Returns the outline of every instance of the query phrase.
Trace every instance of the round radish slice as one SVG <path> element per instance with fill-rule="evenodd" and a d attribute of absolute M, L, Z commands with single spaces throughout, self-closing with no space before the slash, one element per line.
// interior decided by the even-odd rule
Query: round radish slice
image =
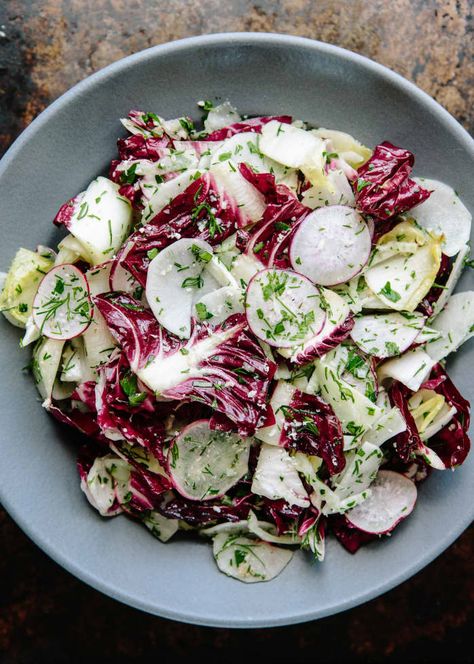
<path fill-rule="evenodd" d="M 90 295 L 89 285 L 85 276 L 78 268 L 71 264 L 62 264 L 51 269 L 41 281 L 33 305 L 33 315 L 34 321 L 41 334 L 52 339 L 67 340 L 75 337 L 85 332 L 91 322 L 93 310 Z"/>
<path fill-rule="evenodd" d="M 211 246 L 205 241 L 198 239 L 180 239 L 162 250 L 150 263 L 147 274 L 146 291 L 146 296 L 151 309 L 158 322 L 172 333 L 182 338 L 189 338 L 191 333 L 191 319 L 194 302 L 200 299 L 204 293 L 204 278 L 203 273 L 205 265 L 212 259 L 213 251 Z"/>
<path fill-rule="evenodd" d="M 346 513 L 346 518 L 350 524 L 362 531 L 373 534 L 385 534 L 394 529 L 397 524 L 411 513 L 415 505 L 417 497 L 417 490 L 415 484 L 403 475 L 393 471 L 381 470 L 371 485 L 371 495 L 366 501 Z"/>
<path fill-rule="evenodd" d="M 248 286 L 246 296 L 246 312 L 248 324 L 250 328 L 256 336 L 271 345 L 281 348 L 289 348 L 301 345 L 319 333 L 324 324 L 326 316 L 318 289 L 305 277 L 291 270 L 275 269 L 266 269 L 257 273 L 251 280 Z"/>
<path fill-rule="evenodd" d="M 344 282 L 355 276 L 365 265 L 369 257 L 371 246 L 371 238 L 369 229 L 366 223 L 359 213 L 349 206 L 333 205 L 317 209 L 306 217 L 298 228 L 293 237 L 290 248 L 290 260 L 293 267 L 317 284 L 329 286 Z"/>
<path fill-rule="evenodd" d="M 174 441 L 169 451 L 168 468 L 172 481 L 177 491 L 188 499 L 201 501 L 214 499 L 224 494 L 245 475 L 248 470 L 248 462 L 250 447 L 250 438 L 241 438 L 238 434 L 224 432 L 210 429 L 208 420 L 199 420 L 184 428 Z"/>
<path fill-rule="evenodd" d="M 425 318 L 421 313 L 415 312 L 411 313 L 393 313 L 369 315 L 358 317 L 351 332 L 351 336 L 356 345 L 365 353 L 381 358 L 386 358 L 399 355 L 409 348 L 415 341 L 424 325 Z"/>

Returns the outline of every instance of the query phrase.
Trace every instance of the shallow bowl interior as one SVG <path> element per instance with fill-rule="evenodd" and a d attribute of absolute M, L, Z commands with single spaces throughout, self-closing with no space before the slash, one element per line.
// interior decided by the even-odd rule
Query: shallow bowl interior
<path fill-rule="evenodd" d="M 96 174 L 103 172 L 115 152 L 115 140 L 122 132 L 117 119 L 133 107 L 156 111 L 167 118 L 185 114 L 198 117 L 195 101 L 208 98 L 229 99 L 245 114 L 288 113 L 317 125 L 348 131 L 370 146 L 386 138 L 416 153 L 416 173 L 450 182 L 470 208 L 474 209 L 472 178 L 474 156 L 473 141 L 451 117 L 429 97 L 389 70 L 342 49 L 300 38 L 265 34 L 229 34 L 200 37 L 156 47 L 122 60 L 87 79 L 58 100 L 25 131 L 0 164 L 0 220 L 2 231 L 0 265 L 5 269 L 18 246 L 34 247 L 38 243 L 55 243 L 59 238 L 50 221 L 61 203 L 85 187 Z M 184 539 L 161 545 L 144 529 L 123 517 L 104 522 L 88 505 L 80 491 L 75 468 L 74 434 L 56 424 L 41 408 L 33 383 L 21 370 L 29 359 L 18 348 L 19 333 L 2 320 L 0 351 L 1 452 L 0 493 L 3 504 L 26 533 L 57 562 L 94 587 L 128 604 L 168 618 L 215 626 L 254 627 L 294 623 L 331 614 L 370 599 L 409 577 L 446 548 L 472 520 L 473 456 L 455 474 L 438 472 L 421 488 L 417 508 L 392 539 L 366 547 L 353 557 L 330 540 L 324 564 L 312 564 L 308 556 L 299 553 L 282 575 L 269 584 L 243 585 L 217 572 L 208 543 Z M 450 373 L 465 396 L 474 398 L 471 374 L 472 348 L 466 347 L 449 362 Z M 465 274 L 460 288 L 473 287 L 473 277 Z"/>

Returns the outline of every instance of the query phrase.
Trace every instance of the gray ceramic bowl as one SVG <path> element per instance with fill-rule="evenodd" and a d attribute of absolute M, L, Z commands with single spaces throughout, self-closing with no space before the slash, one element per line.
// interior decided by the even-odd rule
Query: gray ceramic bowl
<path fill-rule="evenodd" d="M 18 246 L 34 247 L 38 243 L 54 243 L 59 239 L 50 222 L 59 205 L 104 170 L 115 152 L 115 141 L 121 130 L 117 120 L 135 106 L 171 117 L 182 114 L 196 115 L 195 101 L 204 98 L 230 99 L 243 113 L 288 113 L 318 125 L 346 130 L 371 146 L 386 138 L 415 152 L 417 173 L 449 182 L 468 205 L 474 210 L 474 191 L 472 187 L 473 141 L 449 114 L 424 93 L 398 75 L 356 54 L 325 44 L 290 36 L 242 33 L 204 36 L 155 47 L 117 62 L 85 80 L 49 107 L 19 138 L 0 164 L 1 267 L 6 268 Z M 183 621 L 214 626 L 257 627 L 290 624 L 329 615 L 373 598 L 405 580 L 443 551 L 468 525 L 474 514 L 473 494 L 474 454 L 457 472 L 438 472 L 421 488 L 417 509 L 389 541 L 372 544 L 351 557 L 334 541 L 329 542 L 326 562 L 314 565 L 308 556 L 299 553 L 280 577 L 267 584 L 244 585 L 217 572 L 208 543 L 185 539 L 161 545 L 143 528 L 122 516 L 105 522 L 88 505 L 79 488 L 71 432 L 58 426 L 41 408 L 31 379 L 20 371 L 28 359 L 18 348 L 18 332 L 2 320 L 0 352 L 1 453 L 0 493 L 3 504 L 24 531 L 53 559 L 89 584 L 119 600 L 149 612 Z M 473 399 L 472 347 L 464 349 L 449 362 L 450 373 L 463 394 Z M 473 287 L 473 277 L 465 274 L 460 288 Z"/>

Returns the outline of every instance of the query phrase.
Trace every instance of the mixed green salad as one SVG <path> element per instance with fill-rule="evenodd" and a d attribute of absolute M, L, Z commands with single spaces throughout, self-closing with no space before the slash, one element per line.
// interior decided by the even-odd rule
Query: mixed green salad
<path fill-rule="evenodd" d="M 332 533 L 349 552 L 390 533 L 415 507 L 418 486 L 433 472 L 458 467 L 469 453 L 469 405 L 446 374 L 445 359 L 474 333 L 474 292 L 452 293 L 469 255 L 471 215 L 449 184 L 412 176 L 414 154 L 385 141 L 371 149 L 341 130 L 310 127 L 288 116 L 241 117 L 228 101 L 217 106 L 199 101 L 205 118 L 200 129 L 188 117 L 166 120 L 152 112 L 132 111 L 122 123 L 130 135 L 118 140 L 118 154 L 106 178 L 102 176 L 61 206 L 53 222 L 63 231 L 57 248 L 19 249 L 3 279 L 0 306 L 5 318 L 24 331 L 21 346 L 33 345 L 31 371 L 47 412 L 79 432 L 78 472 L 83 493 L 103 518 L 124 514 L 141 522 L 164 542 L 182 529 L 211 539 L 216 564 L 223 573 L 245 582 L 267 581 L 280 574 L 298 548 L 323 561 L 326 535 Z"/>

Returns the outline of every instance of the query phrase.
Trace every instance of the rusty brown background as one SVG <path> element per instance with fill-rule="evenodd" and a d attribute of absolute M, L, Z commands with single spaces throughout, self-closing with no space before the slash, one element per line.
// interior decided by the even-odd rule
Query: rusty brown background
<path fill-rule="evenodd" d="M 436 561 L 403 585 L 384 596 L 341 615 L 300 626 L 267 630 L 237 631 L 186 626 L 153 617 L 116 603 L 87 587 L 52 562 L 26 538 L 5 513 L 0 511 L 0 659 L 6 663 L 104 662 L 156 660 L 161 664 L 192 660 L 252 662 L 264 658 L 273 662 L 433 662 L 472 662 L 473 530 L 467 532 Z M 438 2 L 431 0 L 260 0 L 0 0 L 0 150 L 4 151 L 25 126 L 54 99 L 79 80 L 115 60 L 148 46 L 207 32 L 243 30 L 285 32 L 331 42 L 362 53 L 406 76 L 444 105 L 468 130 L 474 131 L 473 1 L 461 0 Z"/>

